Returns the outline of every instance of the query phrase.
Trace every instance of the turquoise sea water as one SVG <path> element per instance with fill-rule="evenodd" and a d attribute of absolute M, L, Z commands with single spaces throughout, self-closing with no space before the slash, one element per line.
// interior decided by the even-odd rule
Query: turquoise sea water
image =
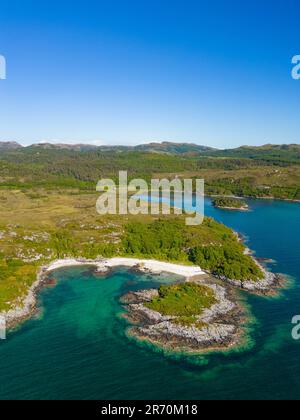
<path fill-rule="evenodd" d="M 277 263 L 269 266 L 271 270 L 288 274 L 293 280 L 291 287 L 275 299 L 247 296 L 247 301 L 256 320 L 255 330 L 251 334 L 252 346 L 246 350 L 225 355 L 221 354 L 193 357 L 164 355 L 152 348 L 139 345 L 125 336 L 126 322 L 119 317 L 122 309 L 118 298 L 129 290 L 157 286 L 162 282 L 175 281 L 172 277 L 153 278 L 130 273 L 125 270 L 119 269 L 106 278 L 95 277 L 87 268 L 65 269 L 55 272 L 59 284 L 55 287 L 45 289 L 40 295 L 41 314 L 36 318 L 25 323 L 18 331 L 11 333 L 6 341 L 0 341 L 0 399 L 206 399 L 279 399 L 300 398 L 300 343 L 291 338 L 291 318 L 300 313 L 300 204 L 263 201 L 250 201 L 252 212 L 229 212 L 213 208 L 207 199 L 206 213 L 232 227 L 246 236 L 250 247 L 256 250 L 258 256 L 274 259 Z"/>

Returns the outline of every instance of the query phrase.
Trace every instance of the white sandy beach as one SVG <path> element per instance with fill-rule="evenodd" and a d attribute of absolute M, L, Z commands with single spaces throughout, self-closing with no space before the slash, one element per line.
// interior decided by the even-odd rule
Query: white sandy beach
<path fill-rule="evenodd" d="M 37 280 L 31 287 L 21 303 L 8 311 L 0 313 L 0 317 L 5 319 L 8 327 L 15 326 L 19 322 L 30 317 L 36 310 L 37 295 L 40 289 L 45 284 L 46 274 L 55 270 L 66 267 L 87 266 L 94 266 L 99 273 L 107 274 L 110 269 L 119 267 L 134 268 L 141 272 L 157 274 L 166 273 L 174 274 L 183 277 L 187 281 L 199 276 L 204 276 L 208 274 L 198 266 L 192 266 L 168 263 L 154 260 L 149 260 L 130 258 L 113 258 L 101 260 L 73 259 L 67 259 L 57 260 L 51 263 L 46 267 L 41 267 Z M 265 274 L 265 278 L 258 282 L 243 282 L 222 278 L 222 280 L 236 287 L 251 291 L 265 291 L 270 289 L 276 280 L 277 276 L 261 267 Z"/>
<path fill-rule="evenodd" d="M 200 267 L 194 266 L 188 266 L 169 263 L 152 260 L 148 260 L 129 258 L 113 258 L 97 262 L 85 260 L 72 259 L 58 260 L 50 264 L 47 269 L 48 272 L 65 267 L 88 265 L 93 265 L 97 267 L 99 271 L 103 271 L 118 267 L 125 267 L 130 268 L 139 267 L 143 271 L 148 271 L 157 274 L 164 272 L 174 274 L 188 278 L 206 274 Z"/>
<path fill-rule="evenodd" d="M 104 273 L 109 272 L 110 269 L 118 267 L 135 268 L 142 272 L 147 272 L 155 274 L 166 273 L 175 274 L 183 277 L 187 280 L 197 276 L 206 274 L 199 268 L 201 267 L 180 265 L 156 261 L 154 260 L 147 260 L 128 258 L 114 258 L 110 259 L 97 261 L 84 259 L 67 259 L 57 260 L 51 263 L 46 267 L 42 267 L 36 281 L 31 287 L 21 303 L 8 311 L 0 312 L 0 317 L 4 318 L 8 327 L 14 326 L 19 322 L 30 317 L 36 310 L 37 295 L 45 280 L 45 274 L 64 267 L 87 266 L 95 266 L 100 273 Z"/>

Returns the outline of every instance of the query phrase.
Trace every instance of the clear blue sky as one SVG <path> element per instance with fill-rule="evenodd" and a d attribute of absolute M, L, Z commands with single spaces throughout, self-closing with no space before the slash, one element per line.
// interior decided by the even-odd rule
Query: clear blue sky
<path fill-rule="evenodd" d="M 15 140 L 26 144 L 41 141 L 86 142 L 101 142 L 105 144 L 135 144 L 157 140 L 189 141 L 223 148 L 244 144 L 283 143 L 300 143 L 300 82 L 291 78 L 291 57 L 300 53 L 299 0 L 247 0 L 185 1 L 169 0 L 101 0 L 95 1 L 67 0 L 0 0 L 0 54 L 5 56 L 7 61 L 7 81 L 0 80 L 0 140 Z"/>

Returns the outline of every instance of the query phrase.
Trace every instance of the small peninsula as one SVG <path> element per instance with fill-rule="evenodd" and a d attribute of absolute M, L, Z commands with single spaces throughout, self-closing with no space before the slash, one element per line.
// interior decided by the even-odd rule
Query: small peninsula
<path fill-rule="evenodd" d="M 261 266 L 265 278 L 242 282 L 225 278 L 218 278 L 205 271 L 200 275 L 187 278 L 181 283 L 168 286 L 163 285 L 158 289 L 147 289 L 128 293 L 120 299 L 126 310 L 124 316 L 130 324 L 128 335 L 134 337 L 138 340 L 151 343 L 168 351 L 177 351 L 195 354 L 216 351 L 224 351 L 241 346 L 247 339 L 247 326 L 250 320 L 250 314 L 241 300 L 239 292 L 242 289 L 252 293 L 266 295 L 274 293 L 275 289 L 281 286 L 282 279 L 278 275 L 268 272 Z M 140 265 L 134 268 L 139 271 L 144 271 Z"/>
<path fill-rule="evenodd" d="M 225 349 L 238 345 L 242 340 L 244 333 L 241 326 L 245 317 L 245 311 L 239 303 L 234 290 L 227 285 L 221 285 L 206 275 L 201 279 L 192 279 L 186 282 L 169 286 L 161 286 L 158 290 L 154 289 L 128 293 L 122 299 L 127 311 L 125 316 L 132 325 L 128 330 L 128 334 L 135 337 L 139 340 L 144 340 L 168 350 L 183 351 L 196 353 L 205 351 Z"/>
<path fill-rule="evenodd" d="M 217 198 L 213 200 L 213 203 L 214 207 L 227 210 L 248 211 L 249 207 L 246 201 L 236 198 L 226 197 L 222 198 Z"/>

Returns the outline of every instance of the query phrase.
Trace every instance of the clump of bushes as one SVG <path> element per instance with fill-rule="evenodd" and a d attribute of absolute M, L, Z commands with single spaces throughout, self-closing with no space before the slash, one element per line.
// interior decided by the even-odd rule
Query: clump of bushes
<path fill-rule="evenodd" d="M 210 287 L 203 285 L 199 285 L 195 283 L 185 283 L 169 286 L 161 286 L 159 290 L 159 296 L 150 302 L 145 303 L 145 306 L 166 316 L 176 316 L 175 322 L 180 324 L 189 326 L 197 324 L 197 316 L 201 315 L 206 308 L 209 308 L 217 302 L 217 300 L 214 292 Z"/>
<path fill-rule="evenodd" d="M 239 244 L 235 245 L 232 241 L 229 245 L 225 244 L 221 246 L 214 246 L 214 245 L 195 247 L 190 252 L 190 260 L 204 269 L 210 271 L 215 275 L 231 279 L 244 281 L 247 280 L 256 281 L 262 279 L 264 276 L 263 272 L 251 257 L 243 253 L 242 247 Z"/>

